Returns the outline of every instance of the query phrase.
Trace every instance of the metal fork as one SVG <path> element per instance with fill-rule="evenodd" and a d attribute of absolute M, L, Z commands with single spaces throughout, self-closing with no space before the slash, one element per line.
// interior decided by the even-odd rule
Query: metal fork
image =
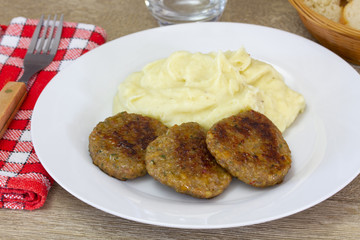
<path fill-rule="evenodd" d="M 30 44 L 24 60 L 24 73 L 22 77 L 17 81 L 26 83 L 33 75 L 47 66 L 51 63 L 57 51 L 60 40 L 62 30 L 63 20 L 63 15 L 61 15 L 59 23 L 57 29 L 56 34 L 54 38 L 53 37 L 54 30 L 56 26 L 56 21 L 57 15 L 55 15 L 50 31 L 47 39 L 46 34 L 48 30 L 50 23 L 50 15 L 45 23 L 42 37 L 40 39 L 39 36 L 44 20 L 43 14 L 35 30 Z"/>
<path fill-rule="evenodd" d="M 44 23 L 44 15 L 42 16 L 33 34 L 32 39 L 24 59 L 24 72 L 22 77 L 16 82 L 9 81 L 0 92 L 0 139 L 23 102 L 27 94 L 26 89 L 26 83 L 34 74 L 48 66 L 53 60 L 58 48 L 62 31 L 63 19 L 63 14 L 58 22 L 58 26 L 56 28 L 56 22 L 57 16 L 55 15 L 51 25 L 50 16 L 49 14 L 47 21 Z M 55 36 L 53 37 L 55 27 L 56 31 Z M 47 35 L 49 26 L 50 26 L 50 31 Z M 44 27 L 42 32 L 41 30 L 44 24 Z M 40 37 L 41 31 L 43 35 Z"/>

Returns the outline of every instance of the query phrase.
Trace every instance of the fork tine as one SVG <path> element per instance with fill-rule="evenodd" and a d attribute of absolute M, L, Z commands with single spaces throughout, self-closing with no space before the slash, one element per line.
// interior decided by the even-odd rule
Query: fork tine
<path fill-rule="evenodd" d="M 37 53 L 39 53 L 40 54 L 43 49 L 43 47 L 46 35 L 47 35 L 47 30 L 49 25 L 50 19 L 50 15 L 49 15 L 46 22 L 45 23 L 45 27 L 42 35 L 40 39 L 40 42 L 36 49 Z"/>
<path fill-rule="evenodd" d="M 43 15 L 42 15 L 34 32 L 30 43 L 28 51 L 32 53 L 35 49 L 38 37 L 43 23 L 44 17 Z"/>
<path fill-rule="evenodd" d="M 44 53 L 47 53 L 50 47 L 50 45 L 52 38 L 54 30 L 56 26 L 56 21 L 57 15 L 55 14 L 53 22 L 51 28 L 48 39 L 47 40 L 46 44 L 43 50 Z"/>
<path fill-rule="evenodd" d="M 56 33 L 55 37 L 54 38 L 53 44 L 52 44 L 50 53 L 51 55 L 55 55 L 56 51 L 57 52 L 59 44 L 61 37 L 62 30 L 63 24 L 63 13 L 60 18 Z"/>

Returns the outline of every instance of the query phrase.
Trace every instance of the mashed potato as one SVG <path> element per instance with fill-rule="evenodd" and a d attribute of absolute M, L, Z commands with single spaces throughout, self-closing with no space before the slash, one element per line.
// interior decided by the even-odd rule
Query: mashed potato
<path fill-rule="evenodd" d="M 303 96 L 287 87 L 279 73 L 270 65 L 251 58 L 244 48 L 237 51 L 230 51 L 205 54 L 182 51 L 175 52 L 167 58 L 150 63 L 144 67 L 142 71 L 133 73 L 119 85 L 117 93 L 114 99 L 113 114 L 124 111 L 141 114 L 159 119 L 168 126 L 192 121 L 197 122 L 208 130 L 214 123 L 224 118 L 237 113 L 242 110 L 250 108 L 266 115 L 283 132 L 305 108 L 305 102 Z"/>

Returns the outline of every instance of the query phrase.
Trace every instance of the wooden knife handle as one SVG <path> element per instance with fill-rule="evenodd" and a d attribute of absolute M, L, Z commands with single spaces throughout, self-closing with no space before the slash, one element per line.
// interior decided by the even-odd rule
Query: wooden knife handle
<path fill-rule="evenodd" d="M 4 133 L 20 107 L 26 96 L 27 95 L 25 83 L 21 82 L 8 82 L 3 88 L 0 92 L 0 139 Z"/>

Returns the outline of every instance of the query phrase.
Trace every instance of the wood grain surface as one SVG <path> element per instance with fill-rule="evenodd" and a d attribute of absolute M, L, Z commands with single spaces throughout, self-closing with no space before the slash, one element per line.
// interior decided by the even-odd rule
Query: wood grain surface
<path fill-rule="evenodd" d="M 253 239 L 360 239 L 360 177 L 358 177 L 345 188 L 330 198 L 306 210 L 288 217 L 266 223 L 243 227 L 211 230 L 193 230 L 166 228 L 139 223 L 113 216 L 86 204 L 73 196 L 56 183 L 51 189 L 45 205 L 40 209 L 33 211 L 14 210 L 0 209 L 0 239 L 148 239 Z M 143 0 L 0 0 L 0 24 L 8 24 L 12 18 L 19 16 L 31 18 L 39 18 L 41 14 L 64 14 L 66 21 L 80 22 L 98 25 L 104 28 L 107 32 L 109 41 L 128 34 L 151 28 L 157 27 L 157 23 L 146 9 Z M 220 21 L 249 23 L 262 25 L 281 29 L 314 40 L 302 24 L 296 12 L 286 0 L 228 0 L 228 4 Z M 359 66 L 352 66 L 359 72 Z"/>

